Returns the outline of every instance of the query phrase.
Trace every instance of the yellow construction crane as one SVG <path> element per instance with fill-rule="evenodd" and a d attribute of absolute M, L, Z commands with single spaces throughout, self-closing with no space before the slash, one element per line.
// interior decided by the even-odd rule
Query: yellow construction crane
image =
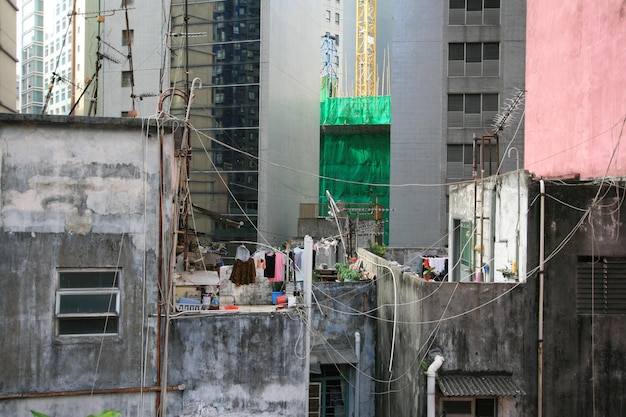
<path fill-rule="evenodd" d="M 357 28 L 356 75 L 356 87 L 355 96 L 376 96 L 377 75 L 376 74 L 376 0 L 357 0 Z"/>

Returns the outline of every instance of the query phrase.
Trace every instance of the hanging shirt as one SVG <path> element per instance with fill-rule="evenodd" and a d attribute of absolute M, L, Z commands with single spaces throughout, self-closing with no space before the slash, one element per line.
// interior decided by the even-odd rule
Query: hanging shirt
<path fill-rule="evenodd" d="M 282 252 L 276 252 L 275 254 L 274 277 L 267 281 L 274 282 L 282 282 L 284 278 L 284 274 L 285 256 Z"/>
<path fill-rule="evenodd" d="M 230 278 L 230 280 L 238 286 L 241 285 L 245 285 L 255 283 L 256 279 L 256 270 L 254 260 L 255 259 L 249 258 L 246 262 L 236 259 L 233 265 L 232 272 Z"/>
<path fill-rule="evenodd" d="M 270 254 L 266 254 L 265 260 L 266 264 L 266 267 L 264 271 L 264 276 L 269 279 L 267 280 L 270 281 L 274 278 L 275 274 L 275 262 L 276 256 L 272 253 L 268 253 Z"/>
<path fill-rule="evenodd" d="M 265 257 L 266 253 L 263 251 L 257 250 L 253 255 L 256 267 L 256 276 L 259 277 L 263 277 L 265 272 L 266 266 L 266 262 Z"/>
<path fill-rule="evenodd" d="M 296 281 L 303 281 L 304 279 L 302 268 L 302 255 L 303 251 L 301 248 L 297 247 L 293 250 L 294 256 L 294 261 L 295 277 Z"/>

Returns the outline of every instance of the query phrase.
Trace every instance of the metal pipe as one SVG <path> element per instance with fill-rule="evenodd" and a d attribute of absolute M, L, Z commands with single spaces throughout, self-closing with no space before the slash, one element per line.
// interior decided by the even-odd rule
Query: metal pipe
<path fill-rule="evenodd" d="M 361 338 L 360 334 L 357 330 L 355 333 L 355 352 L 357 360 L 356 363 L 355 389 L 354 402 L 354 417 L 359 417 L 360 413 L 360 364 Z"/>
<path fill-rule="evenodd" d="M 511 147 L 508 151 L 508 157 L 511 158 L 511 151 L 515 150 L 516 156 L 516 162 L 517 184 L 517 217 L 516 236 L 515 265 L 511 269 L 512 275 L 517 275 L 519 281 L 519 275 L 518 271 L 519 265 L 520 226 L 521 221 L 520 216 L 521 218 L 520 208 L 521 210 L 520 199 L 520 183 L 519 160 L 519 153 L 517 147 Z"/>
<path fill-rule="evenodd" d="M 544 311 L 543 307 L 544 297 L 544 262 L 545 258 L 544 254 L 545 248 L 544 242 L 545 230 L 545 185 L 543 180 L 540 180 L 540 211 L 539 234 L 539 285 L 538 318 L 538 392 L 537 390 L 538 405 L 537 416 L 542 417 L 542 408 L 543 398 L 542 394 L 543 386 L 543 319 Z"/>
<path fill-rule="evenodd" d="M 432 363 L 428 368 L 427 373 L 427 417 L 435 417 L 435 380 L 437 373 L 438 369 L 443 365 L 444 359 L 441 355 L 437 355 Z"/>
<path fill-rule="evenodd" d="M 22 399 L 29 398 L 62 397 L 73 396 L 92 395 L 109 394 L 130 393 L 153 392 L 157 392 L 161 391 L 163 387 L 159 386 L 154 386 L 150 387 L 140 387 L 118 388 L 87 390 L 64 391 L 42 392 L 15 393 L 9 394 L 0 394 L 0 400 Z M 185 384 L 166 386 L 167 391 L 182 391 L 186 389 L 186 385 Z"/>
<path fill-rule="evenodd" d="M 311 317 L 312 285 L 313 261 L 313 239 L 307 234 L 304 239 L 304 249 L 302 261 L 303 276 L 304 282 L 304 299 L 307 318 L 306 322 L 307 328 L 305 339 L 305 375 L 309 376 L 310 366 L 310 359 Z M 305 401 L 305 410 L 304 415 L 309 416 L 309 405 L 308 401 Z M 307 380 L 305 385 L 306 387 L 306 398 L 309 398 L 309 380 Z"/>

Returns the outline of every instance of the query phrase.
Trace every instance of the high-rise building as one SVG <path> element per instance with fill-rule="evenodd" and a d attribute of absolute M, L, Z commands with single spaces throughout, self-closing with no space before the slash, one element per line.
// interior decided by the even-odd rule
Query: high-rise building
<path fill-rule="evenodd" d="M 216 241 L 250 240 L 278 246 L 297 234 L 297 222 L 300 202 L 318 202 L 319 120 L 319 58 L 320 42 L 319 3 L 306 0 L 282 2 L 278 5 L 268 0 L 181 1 L 174 0 L 171 9 L 171 87 L 186 98 L 193 84 L 195 88 L 190 109 L 192 155 L 189 182 L 191 202 L 210 216 L 195 215 L 192 221 L 195 229 Z M 182 120 L 186 116 L 185 100 L 172 98 L 171 113 Z M 244 222 L 241 228 L 232 227 L 239 221 Z"/>
<path fill-rule="evenodd" d="M 17 62 L 16 45 L 16 16 L 18 8 L 14 0 L 0 0 L 0 74 L 3 74 L 0 78 L 0 112 L 7 113 L 16 113 L 16 108 L 15 79 L 13 76 Z"/>
<path fill-rule="evenodd" d="M 343 51 L 344 29 L 344 6 L 345 2 L 341 0 L 321 0 L 322 17 L 321 22 L 321 30 L 322 36 L 321 40 L 322 64 L 321 74 L 327 83 L 329 97 L 339 95 L 340 82 L 344 80 L 343 74 L 344 74 L 345 61 L 341 62 L 344 57 Z"/>
<path fill-rule="evenodd" d="M 162 10 L 149 0 L 102 0 L 96 3 L 84 0 L 52 0 L 44 2 L 40 0 L 23 0 L 21 81 L 20 85 L 21 113 L 63 114 L 120 117 L 146 117 L 156 113 L 158 96 L 163 80 L 167 86 L 165 55 L 165 43 L 168 18 L 162 15 Z"/>
<path fill-rule="evenodd" d="M 22 41 L 21 62 L 21 79 L 19 87 L 20 91 L 20 113 L 29 113 L 40 114 L 44 103 L 44 19 L 43 15 L 44 11 L 44 7 L 43 0 L 24 0 L 22 3 L 22 18 L 21 37 Z"/>
<path fill-rule="evenodd" d="M 100 43 L 92 45 L 90 53 L 100 57 L 100 67 L 98 73 L 97 108 L 96 115 L 111 117 L 148 117 L 156 114 L 159 93 L 168 86 L 167 42 L 169 38 L 169 1 L 160 2 L 157 8 L 153 0 L 101 0 L 101 23 L 99 29 Z"/>
<path fill-rule="evenodd" d="M 493 117 L 506 111 L 519 90 L 524 90 L 526 1 L 512 0 L 453 0 L 429 3 L 395 0 L 391 55 L 391 90 L 393 99 L 391 133 L 391 184 L 419 184 L 412 187 L 392 187 L 390 194 L 390 246 L 411 247 L 444 247 L 447 231 L 447 183 L 472 180 L 476 166 L 479 179 L 483 168 L 487 168 L 485 176 L 517 168 L 517 158 L 523 156 L 523 114 L 514 112 L 502 130 L 494 130 L 492 123 Z"/>

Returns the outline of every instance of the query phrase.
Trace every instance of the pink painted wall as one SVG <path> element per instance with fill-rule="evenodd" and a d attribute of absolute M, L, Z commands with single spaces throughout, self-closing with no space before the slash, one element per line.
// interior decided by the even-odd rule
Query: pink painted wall
<path fill-rule="evenodd" d="M 626 121 L 626 0 L 527 0 L 527 24 L 525 142 L 525 168 L 541 177 L 563 176 L 578 172 L 582 178 L 594 178 L 608 176 L 626 176 Z"/>

